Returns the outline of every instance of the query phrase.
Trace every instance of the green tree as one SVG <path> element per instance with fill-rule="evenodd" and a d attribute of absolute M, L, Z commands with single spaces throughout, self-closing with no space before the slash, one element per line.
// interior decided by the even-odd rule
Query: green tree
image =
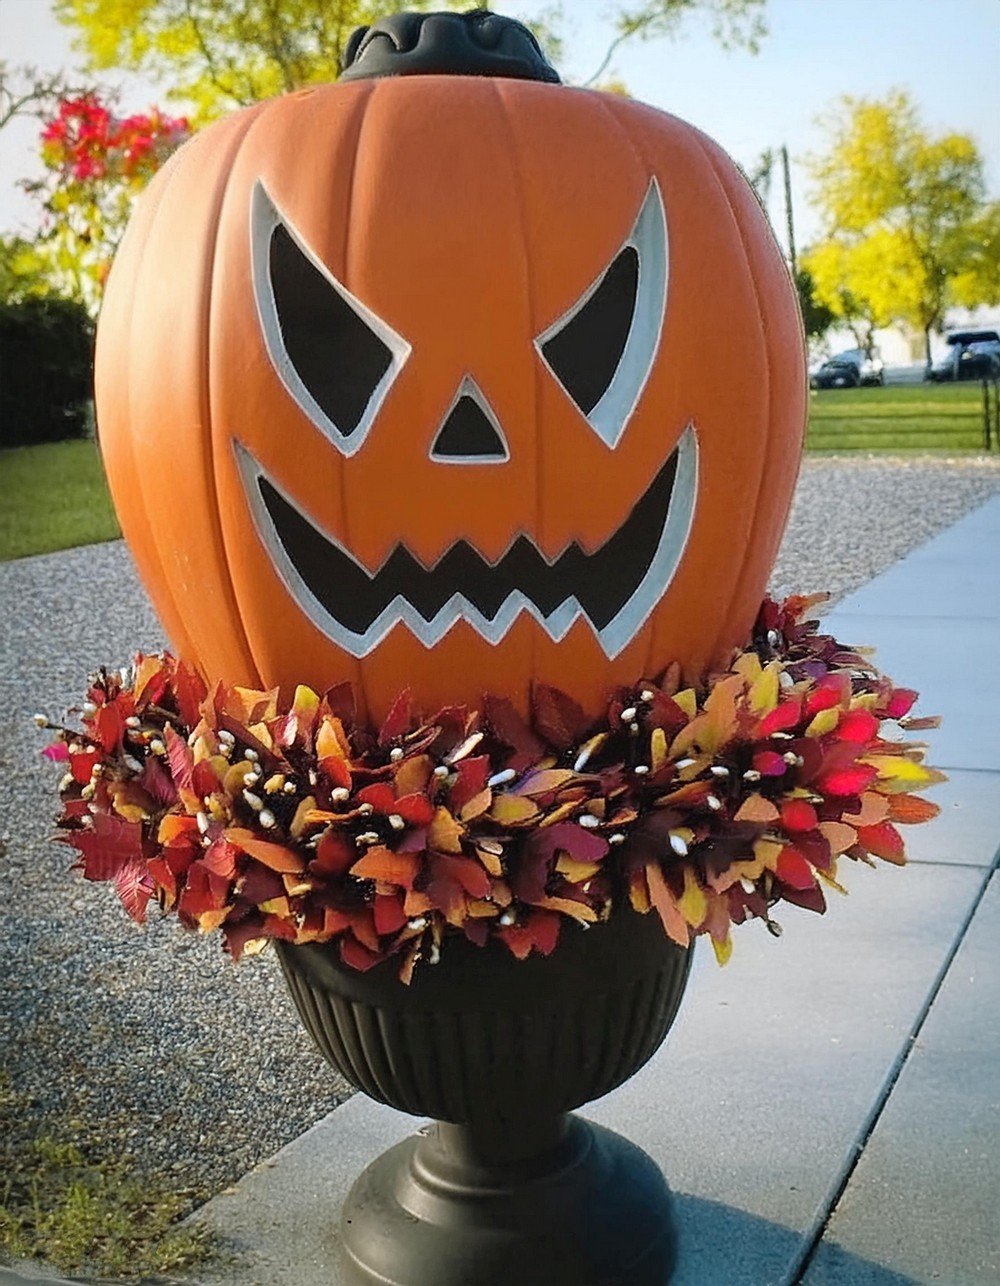
<path fill-rule="evenodd" d="M 168 97 L 192 104 L 198 123 L 240 106 L 312 83 L 337 79 L 346 42 L 355 28 L 401 8 L 397 0 L 55 0 L 58 18 L 76 31 L 75 44 L 93 70 L 116 68 L 139 71 L 169 83 Z M 616 53 L 626 41 L 673 37 L 691 17 L 706 16 L 714 36 L 726 45 L 755 48 L 765 29 L 763 16 L 766 0 L 645 0 L 641 3 L 619 4 L 613 11 L 613 37 L 599 66 L 586 84 L 601 83 Z M 562 52 L 564 5 L 554 2 L 528 23 L 540 38 L 550 57 L 557 60 Z M 469 0 L 407 0 L 409 9 L 445 8 L 468 10 Z M 620 82 L 614 80 L 609 87 L 622 91 Z"/>
<path fill-rule="evenodd" d="M 967 272 L 974 251 L 978 220 L 982 217 L 983 179 L 981 158 L 973 138 L 956 132 L 933 137 L 922 127 L 915 104 L 904 91 L 895 91 L 882 101 L 845 97 L 828 124 L 831 140 L 830 150 L 810 163 L 815 185 L 814 199 L 824 223 L 824 237 L 803 260 L 814 279 L 818 298 L 846 321 L 863 316 L 874 326 L 900 320 L 923 331 L 928 362 L 931 331 L 941 325 L 945 310 L 957 300 L 956 283 L 966 274 L 967 299 L 976 293 Z"/>
<path fill-rule="evenodd" d="M 807 270 L 800 268 L 793 276 L 799 300 L 805 332 L 808 339 L 818 339 L 827 331 L 837 318 L 832 309 L 817 298 L 815 284 L 811 275 Z"/>
<path fill-rule="evenodd" d="M 169 82 L 168 97 L 194 104 L 196 120 L 205 121 L 229 110 L 309 84 L 337 79 L 346 42 L 354 29 L 402 8 L 398 3 L 358 0 L 55 0 L 57 17 L 78 32 L 75 43 L 93 70 L 115 68 L 139 71 Z M 468 8 L 458 0 L 433 0 L 436 8 Z M 430 0 L 407 0 L 409 9 L 427 9 Z"/>

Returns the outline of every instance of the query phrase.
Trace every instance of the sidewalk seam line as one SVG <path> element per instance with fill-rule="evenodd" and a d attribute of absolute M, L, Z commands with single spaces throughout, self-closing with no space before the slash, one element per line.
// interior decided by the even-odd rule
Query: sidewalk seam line
<path fill-rule="evenodd" d="M 813 1219 L 800 1240 L 798 1252 L 781 1280 L 781 1286 L 802 1286 L 804 1278 L 855 1171 L 870 1138 L 878 1124 L 894 1088 L 914 1048 L 929 1014 L 988 889 L 991 880 L 1000 865 L 1000 850 L 998 850 L 980 885 L 922 1005 L 885 1078 L 845 1159 L 839 1175 L 819 1205 Z"/>

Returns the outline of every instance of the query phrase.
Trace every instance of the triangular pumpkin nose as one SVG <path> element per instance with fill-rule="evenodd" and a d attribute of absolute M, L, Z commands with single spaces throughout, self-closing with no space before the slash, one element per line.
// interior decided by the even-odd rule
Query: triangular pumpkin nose
<path fill-rule="evenodd" d="M 461 384 L 456 397 L 438 432 L 431 450 L 431 459 L 448 463 L 477 463 L 504 462 L 509 459 L 509 450 L 501 428 L 492 409 L 475 381 L 467 376 Z"/>

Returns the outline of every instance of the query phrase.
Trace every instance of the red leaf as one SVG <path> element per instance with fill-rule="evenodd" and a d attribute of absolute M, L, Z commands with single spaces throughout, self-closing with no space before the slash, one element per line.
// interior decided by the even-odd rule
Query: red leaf
<path fill-rule="evenodd" d="M 264 937 L 263 926 L 263 918 L 257 914 L 251 914 L 236 923 L 228 919 L 222 924 L 221 929 L 224 941 L 224 948 L 232 957 L 235 962 L 240 959 L 246 945 L 249 941 Z"/>
<path fill-rule="evenodd" d="M 815 884 L 809 888 L 798 889 L 786 884 L 782 890 L 782 895 L 785 901 L 820 914 L 824 913 L 826 909 L 826 902 L 822 888 Z"/>
<path fill-rule="evenodd" d="M 408 826 L 419 827 L 425 827 L 429 825 L 435 816 L 435 807 L 424 794 L 414 793 L 402 797 L 396 800 L 392 811 L 400 816 Z"/>
<path fill-rule="evenodd" d="M 360 803 L 368 803 L 377 811 L 383 814 L 389 814 L 396 811 L 396 797 L 392 787 L 386 783 L 375 783 L 364 788 L 358 792 L 357 798 Z"/>
<path fill-rule="evenodd" d="M 815 784 L 819 792 L 825 795 L 837 797 L 848 797 L 861 794 L 865 789 L 878 776 L 875 767 L 864 764 L 855 764 L 848 767 L 827 773 L 817 778 Z"/>
<path fill-rule="evenodd" d="M 464 921 L 462 928 L 467 938 L 475 945 L 479 947 L 485 946 L 489 936 L 489 926 L 486 919 L 476 919 L 472 918 Z"/>
<path fill-rule="evenodd" d="M 297 929 L 294 921 L 274 914 L 266 914 L 263 921 L 263 932 L 264 936 L 295 942 L 297 936 Z"/>
<path fill-rule="evenodd" d="M 901 688 L 894 689 L 886 706 L 886 710 L 889 717 L 896 720 L 905 716 L 913 706 L 918 696 L 917 691 Z"/>
<path fill-rule="evenodd" d="M 334 717 L 340 720 L 345 729 L 353 728 L 357 718 L 356 702 L 353 686 L 348 682 L 343 682 L 329 689 L 324 696 L 319 712 L 320 716 L 328 713 Z"/>
<path fill-rule="evenodd" d="M 112 752 L 120 747 L 125 728 L 125 718 L 117 701 L 113 701 L 99 707 L 92 720 L 96 738 L 106 752 Z"/>
<path fill-rule="evenodd" d="M 890 822 L 886 821 L 872 826 L 858 828 L 858 840 L 860 845 L 870 853 L 894 864 L 901 865 L 905 864 L 904 844 L 900 833 Z"/>
<path fill-rule="evenodd" d="M 406 689 L 396 699 L 379 731 L 378 742 L 380 746 L 386 746 L 402 737 L 410 728 L 412 720 L 410 690 Z"/>
<path fill-rule="evenodd" d="M 804 799 L 790 799 L 783 802 L 781 806 L 781 818 L 782 824 L 786 831 L 796 832 L 814 830 L 818 824 L 819 819 L 814 808 Z"/>
<path fill-rule="evenodd" d="M 194 766 L 193 755 L 185 740 L 169 725 L 165 730 L 164 737 L 167 749 L 167 755 L 173 781 L 178 791 L 192 791 Z"/>
<path fill-rule="evenodd" d="M 781 882 L 793 889 L 802 890 L 812 888 L 816 882 L 814 873 L 810 865 L 800 853 L 793 847 L 786 845 L 782 850 L 777 860 L 775 873 Z"/>
<path fill-rule="evenodd" d="M 145 923 L 147 903 L 155 890 L 155 886 L 144 859 L 132 859 L 119 868 L 114 878 L 117 890 L 123 905 L 130 916 L 140 924 Z"/>
<path fill-rule="evenodd" d="M 485 898 L 490 893 L 490 880 L 485 870 L 479 862 L 463 858 L 440 855 L 435 855 L 430 862 L 435 879 L 442 874 L 458 883 L 469 896 L 479 899 Z"/>
<path fill-rule="evenodd" d="M 495 737 L 514 752 L 508 765 L 519 771 L 530 764 L 536 763 L 545 754 L 543 743 L 531 730 L 508 699 L 487 694 L 484 698 L 484 716 Z"/>
<path fill-rule="evenodd" d="M 142 776 L 139 779 L 139 784 L 155 803 L 167 808 L 171 807 L 178 801 L 178 793 L 170 777 L 157 758 L 151 756 L 146 759 Z"/>
<path fill-rule="evenodd" d="M 239 886 L 239 895 L 241 899 L 256 906 L 281 896 L 285 895 L 285 887 L 279 875 L 275 872 L 257 862 L 250 862 Z"/>
<path fill-rule="evenodd" d="M 132 822 L 107 814 L 99 813 L 94 816 L 92 829 L 69 832 L 64 841 L 79 849 L 82 861 L 83 874 L 88 880 L 101 881 L 114 879 L 120 869 L 128 863 L 142 860 L 142 825 L 138 822 Z"/>
<path fill-rule="evenodd" d="M 375 930 L 381 936 L 397 933 L 407 922 L 402 900 L 399 896 L 378 895 L 374 898 L 373 911 Z"/>
<path fill-rule="evenodd" d="M 518 959 L 525 959 L 534 950 L 547 957 L 555 949 L 561 925 L 561 918 L 557 913 L 534 909 L 526 918 L 523 924 L 511 926 L 502 926 L 497 930 L 498 935 Z"/>
<path fill-rule="evenodd" d="M 861 709 L 846 712 L 841 718 L 836 731 L 839 739 L 861 745 L 865 745 L 877 735 L 878 729 L 878 719 L 867 710 Z"/>
<path fill-rule="evenodd" d="M 85 785 L 90 782 L 94 766 L 101 760 L 101 753 L 95 750 L 70 755 L 70 765 L 73 778 L 79 785 Z"/>
<path fill-rule="evenodd" d="M 450 790 L 448 798 L 450 810 L 458 814 L 467 802 L 483 791 L 490 773 L 490 760 L 486 755 L 473 758 L 467 758 L 459 762 L 455 768 L 457 778 Z"/>
<path fill-rule="evenodd" d="M 215 770 L 205 759 L 194 766 L 192 774 L 192 789 L 199 798 L 203 798 L 220 790 L 221 784 Z"/>
<path fill-rule="evenodd" d="M 358 942 L 352 934 L 345 934 L 340 940 L 340 953 L 343 963 L 357 971 L 364 972 L 370 969 L 384 959 L 384 955 L 372 951 Z"/>
<path fill-rule="evenodd" d="M 326 878 L 338 877 L 346 873 L 357 859 L 357 850 L 353 843 L 335 831 L 327 830 L 322 836 L 316 849 L 316 856 L 309 864 L 310 873 Z"/>
<path fill-rule="evenodd" d="M 771 736 L 774 732 L 786 730 L 796 725 L 800 719 L 801 706 L 798 698 L 790 698 L 779 703 L 777 707 L 762 718 L 757 725 L 754 736 L 761 739 Z"/>
<path fill-rule="evenodd" d="M 200 707 L 207 694 L 207 688 L 197 673 L 184 663 L 178 663 L 172 685 L 180 716 L 189 729 L 194 729 L 201 719 Z"/>
<path fill-rule="evenodd" d="M 560 750 L 565 750 L 577 744 L 588 730 L 592 722 L 577 702 L 561 691 L 544 683 L 535 683 L 533 691 L 533 721 L 536 729 L 550 745 Z"/>
<path fill-rule="evenodd" d="M 201 859 L 205 867 L 214 873 L 231 880 L 235 877 L 239 852 L 232 844 L 220 837 L 215 840 L 208 848 Z"/>
<path fill-rule="evenodd" d="M 781 776 L 785 774 L 788 768 L 781 755 L 774 751 L 766 750 L 755 753 L 752 767 L 763 776 Z"/>
<path fill-rule="evenodd" d="M 229 880 L 208 870 L 201 861 L 194 861 L 187 871 L 185 887 L 181 894 L 178 906 L 179 912 L 194 919 L 207 912 L 220 910 L 225 906 L 229 896 L 230 884 Z"/>

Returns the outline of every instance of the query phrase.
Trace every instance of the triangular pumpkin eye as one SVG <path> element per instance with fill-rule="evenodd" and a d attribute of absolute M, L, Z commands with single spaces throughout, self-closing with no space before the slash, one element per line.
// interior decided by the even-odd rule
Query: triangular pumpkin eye
<path fill-rule="evenodd" d="M 346 455 L 352 455 L 364 440 L 384 397 L 409 354 L 410 346 L 338 281 L 281 214 L 259 181 L 254 188 L 251 227 L 254 287 L 264 339 L 271 362 L 289 393 L 312 421 Z"/>
<path fill-rule="evenodd" d="M 667 283 L 667 232 L 664 209 L 658 185 L 652 181 L 630 237 L 602 275 L 583 294 L 574 305 L 536 340 L 536 347 L 549 369 L 598 435 L 610 447 L 616 447 L 643 391 L 659 346 L 665 310 Z"/>

